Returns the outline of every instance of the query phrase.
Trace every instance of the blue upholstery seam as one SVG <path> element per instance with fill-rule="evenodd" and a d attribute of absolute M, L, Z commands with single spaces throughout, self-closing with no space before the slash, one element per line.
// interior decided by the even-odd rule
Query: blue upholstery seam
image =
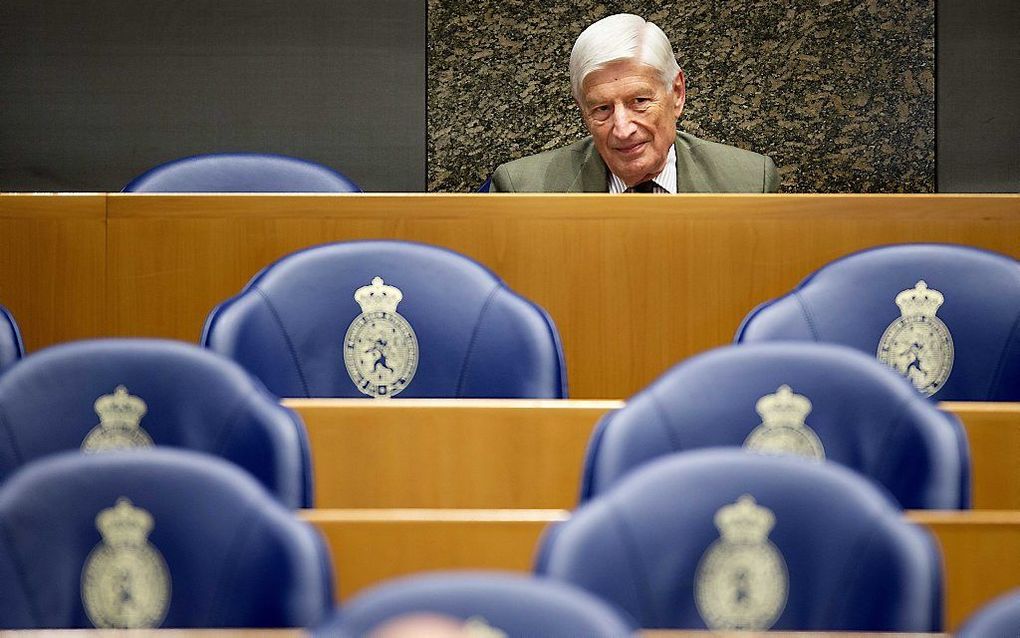
<path fill-rule="evenodd" d="M 466 381 L 468 369 L 470 365 L 472 355 L 487 312 L 493 302 L 496 295 L 502 288 L 497 284 L 492 289 L 486 299 L 479 313 L 479 318 L 472 333 L 464 359 L 457 385 L 455 396 L 457 398 L 461 398 Z"/>
<path fill-rule="evenodd" d="M 566 372 L 566 366 L 563 354 L 562 342 L 557 329 L 551 317 L 546 310 L 537 304 L 530 300 L 522 298 L 540 315 L 553 342 L 556 356 L 557 370 L 557 376 L 560 393 L 560 398 L 569 398 L 569 391 Z"/>
<path fill-rule="evenodd" d="M 668 419 L 664 407 L 655 394 L 651 394 L 652 403 L 659 418 L 658 423 L 665 432 L 668 439 L 673 447 L 673 452 L 683 451 L 682 443 L 676 437 L 677 433 L 673 429 L 668 426 Z"/>
<path fill-rule="evenodd" d="M 234 580 L 236 567 L 232 568 L 230 566 L 238 566 L 246 563 L 247 554 L 241 550 L 246 545 L 244 536 L 250 536 L 256 527 L 255 522 L 256 508 L 249 504 L 247 513 L 236 527 L 234 537 L 228 545 L 230 549 L 224 559 L 224 569 L 217 581 L 217 585 L 214 590 L 215 594 L 208 611 L 209 615 L 205 625 L 209 627 L 221 626 L 214 620 L 223 600 L 232 598 L 236 594 L 227 587 Z"/>
<path fill-rule="evenodd" d="M 285 328 L 283 322 L 273 304 L 266 294 L 257 285 L 254 289 L 261 297 L 278 325 L 283 336 L 287 347 L 300 380 L 306 397 L 310 396 L 309 388 L 294 347 L 291 337 Z"/>
<path fill-rule="evenodd" d="M 654 609 L 648 609 L 647 605 L 654 600 L 653 592 L 643 569 L 638 571 L 641 556 L 638 545 L 624 519 L 612 508 L 609 512 L 611 522 L 616 529 L 618 536 L 628 558 L 627 563 L 632 575 L 630 582 L 635 584 L 639 594 L 636 598 L 641 608 L 641 616 L 645 618 L 655 617 L 656 626 L 664 625 L 663 619 L 657 618 Z"/>
<path fill-rule="evenodd" d="M 844 619 L 846 613 L 852 609 L 849 607 L 850 597 L 838 595 L 844 592 L 853 591 L 852 584 L 858 582 L 865 562 L 862 558 L 866 556 L 878 532 L 878 521 L 873 521 L 872 524 L 864 525 L 865 533 L 854 544 L 853 550 L 846 553 L 846 565 L 840 572 L 844 584 L 834 589 L 835 594 L 829 598 L 830 611 L 821 616 L 825 618 Z M 837 607 L 841 609 L 840 615 L 835 615 Z M 874 519 L 874 515 L 868 518 Z"/>
<path fill-rule="evenodd" d="M 24 463 L 24 459 L 17 443 L 17 441 L 13 431 L 11 428 L 5 411 L 0 406 L 0 426 L 9 444 L 9 447 L 14 457 L 18 463 L 20 465 Z"/>
<path fill-rule="evenodd" d="M 223 456 L 224 448 L 230 435 L 244 413 L 244 408 L 248 404 L 248 400 L 253 394 L 257 394 L 252 389 L 248 389 L 239 398 L 235 405 L 230 412 L 228 418 L 223 421 L 224 425 L 220 430 L 216 438 L 214 448 L 220 456 Z"/>
<path fill-rule="evenodd" d="M 10 558 L 20 582 L 22 594 L 23 594 L 29 607 L 33 621 L 36 626 L 41 626 L 46 624 L 42 622 L 43 615 L 41 611 L 37 606 L 35 597 L 30 592 L 28 575 L 26 570 L 20 559 L 20 554 L 15 551 L 13 540 L 10 535 L 10 531 L 4 521 L 0 521 L 0 535 L 3 539 L 3 544 L 9 549 L 6 553 Z"/>
<path fill-rule="evenodd" d="M 899 403 L 896 415 L 882 436 L 880 447 L 881 453 L 877 458 L 875 470 L 878 476 L 889 478 L 893 475 L 887 471 L 895 472 L 898 468 L 895 466 L 890 467 L 891 460 L 891 451 L 900 447 L 892 445 L 892 441 L 899 435 L 907 408 L 911 400 L 904 398 Z"/>
<path fill-rule="evenodd" d="M 821 341 L 816 325 L 815 319 L 806 304 L 803 300 L 799 290 L 793 292 L 793 297 L 797 303 L 801 310 L 802 315 L 812 335 L 814 341 Z"/>
<path fill-rule="evenodd" d="M 582 473 L 581 485 L 578 503 L 583 503 L 590 499 L 593 494 L 595 474 L 595 465 L 594 460 L 600 452 L 603 435 L 612 422 L 614 415 L 620 411 L 615 409 L 598 420 L 592 432 L 585 452 Z"/>
<path fill-rule="evenodd" d="M 987 400 L 996 400 L 998 397 L 991 392 L 999 387 L 1002 375 L 1006 366 L 1007 357 L 1011 351 L 1011 345 L 1016 344 L 1020 337 L 1020 313 L 1015 320 L 1012 328 L 1006 341 L 1006 346 L 1001 352 L 1000 357 L 990 381 L 990 385 L 984 396 L 991 398 Z"/>

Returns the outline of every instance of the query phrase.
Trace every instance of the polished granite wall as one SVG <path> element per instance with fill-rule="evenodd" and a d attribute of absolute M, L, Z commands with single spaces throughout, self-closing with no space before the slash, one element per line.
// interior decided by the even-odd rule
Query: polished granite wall
<path fill-rule="evenodd" d="M 685 2 L 566 0 L 428 0 L 428 191 L 474 191 L 499 163 L 566 144 L 586 134 L 569 92 L 567 64 L 574 38 L 591 22 L 616 12 L 638 13 L 658 24 L 671 39 L 688 81 L 688 101 L 679 126 L 698 136 L 771 155 L 780 168 L 783 192 L 933 192 L 935 187 L 934 0 L 740 0 Z"/>

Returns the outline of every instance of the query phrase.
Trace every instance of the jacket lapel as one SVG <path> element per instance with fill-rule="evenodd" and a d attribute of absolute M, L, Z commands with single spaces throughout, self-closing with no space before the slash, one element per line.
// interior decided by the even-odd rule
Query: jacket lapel
<path fill-rule="evenodd" d="M 710 191 L 707 179 L 699 165 L 694 159 L 689 144 L 683 142 L 679 134 L 674 145 L 676 151 L 677 165 L 677 193 L 693 193 Z"/>
<path fill-rule="evenodd" d="M 579 171 L 565 192 L 608 192 L 608 174 L 606 165 L 596 150 L 590 138 L 581 151 L 582 157 Z"/>

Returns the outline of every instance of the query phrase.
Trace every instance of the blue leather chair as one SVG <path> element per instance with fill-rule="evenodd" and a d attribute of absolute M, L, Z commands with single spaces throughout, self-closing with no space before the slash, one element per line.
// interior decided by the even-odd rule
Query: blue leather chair
<path fill-rule="evenodd" d="M 670 453 L 709 447 L 743 447 L 767 453 L 785 453 L 839 462 L 883 484 L 906 509 L 956 509 L 970 506 L 970 466 L 966 434 L 954 415 L 939 411 L 934 403 L 919 395 L 905 379 L 871 357 L 843 346 L 802 342 L 776 342 L 722 347 L 684 361 L 630 399 L 622 409 L 607 414 L 596 427 L 587 452 L 580 499 L 587 500 L 605 491 L 635 467 Z"/>
<path fill-rule="evenodd" d="M 963 246 L 939 244 L 906 244 L 868 249 L 834 261 L 803 280 L 790 294 L 759 306 L 744 319 L 735 339 L 741 343 L 778 340 L 804 340 L 844 344 L 880 358 L 910 378 L 922 393 L 938 400 L 979 401 L 1020 401 L 1020 263 L 1010 257 Z"/>
<path fill-rule="evenodd" d="M 313 634 L 322 638 L 367 636 L 392 622 L 427 615 L 438 615 L 452 621 L 490 627 L 510 637 L 596 637 L 617 638 L 630 635 L 638 629 L 631 621 L 604 602 L 584 591 L 561 582 L 506 573 L 480 572 L 438 572 L 386 582 L 360 594 L 344 605 L 335 618 L 319 627 Z"/>
<path fill-rule="evenodd" d="M 333 606 L 332 565 L 319 533 L 277 502 L 260 484 L 234 465 L 208 455 L 190 451 L 162 448 L 143 451 L 90 455 L 66 453 L 38 460 L 22 469 L 0 486 L 0 629 L 268 627 L 301 627 L 319 623 Z"/>
<path fill-rule="evenodd" d="M 897 504 L 871 481 L 837 464 L 755 454 L 731 448 L 678 453 L 645 465 L 575 512 L 571 518 L 546 532 L 535 567 L 537 572 L 581 587 L 627 611 L 644 628 L 922 632 L 941 630 L 941 565 L 937 545 L 929 533 L 906 520 Z"/>
<path fill-rule="evenodd" d="M 1020 587 L 1006 593 L 987 604 L 970 616 L 955 634 L 956 638 L 1017 638 L 1020 634 Z"/>
<path fill-rule="evenodd" d="M 287 397 L 361 397 L 494 398 L 561 398 L 567 396 L 563 357 L 555 325 L 541 308 L 508 289 L 499 278 L 476 262 L 446 249 L 401 241 L 358 241 L 317 246 L 288 255 L 257 274 L 239 294 L 214 309 L 206 322 L 202 344 L 233 359 L 262 380 L 273 393 Z"/>
<path fill-rule="evenodd" d="M 0 371 L 24 356 L 24 348 L 22 338 L 17 324 L 14 318 L 8 310 L 4 307 L 0 305 Z"/>
<path fill-rule="evenodd" d="M 251 153 L 224 153 L 192 156 L 164 163 L 140 175 L 124 187 L 123 192 L 152 193 L 177 192 L 361 192 L 360 188 L 347 177 L 332 169 L 309 161 L 280 155 Z"/>
<path fill-rule="evenodd" d="M 99 451 L 123 447 L 172 446 L 207 452 L 233 462 L 249 471 L 288 507 L 309 507 L 313 504 L 310 451 L 303 425 L 295 413 L 284 407 L 236 363 L 191 344 L 157 339 L 104 339 L 65 343 L 31 354 L 0 377 L 0 480 L 28 462 L 53 453 L 68 450 Z"/>

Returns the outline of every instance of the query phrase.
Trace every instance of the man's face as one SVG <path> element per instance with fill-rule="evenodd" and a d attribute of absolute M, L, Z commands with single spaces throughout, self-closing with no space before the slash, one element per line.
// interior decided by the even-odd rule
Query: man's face
<path fill-rule="evenodd" d="M 676 139 L 676 124 L 684 105 L 684 77 L 681 70 L 669 91 L 665 88 L 657 72 L 650 66 L 632 61 L 620 61 L 588 74 L 582 85 L 582 98 L 579 104 L 586 126 L 593 137 L 597 150 L 612 172 L 621 178 L 630 187 L 654 177 L 664 168 L 669 149 Z"/>

